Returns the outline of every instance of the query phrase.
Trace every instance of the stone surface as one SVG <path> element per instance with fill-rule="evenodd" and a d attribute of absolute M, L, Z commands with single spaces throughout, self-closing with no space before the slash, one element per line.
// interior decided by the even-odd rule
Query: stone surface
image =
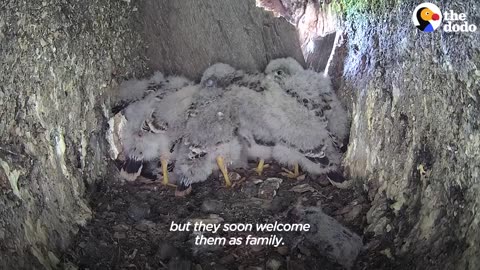
<path fill-rule="evenodd" d="M 344 215 L 346 221 L 349 222 L 350 222 L 356 219 L 361 213 L 363 209 L 363 205 L 354 205 L 349 212 Z"/>
<path fill-rule="evenodd" d="M 480 78 L 479 74 L 480 52 L 478 48 L 480 34 L 476 33 L 447 33 L 439 29 L 430 34 L 420 32 L 403 18 L 409 18 L 418 2 L 414 1 L 405 1 L 393 7 L 392 2 L 380 1 L 378 5 L 369 7 L 363 11 L 347 10 L 345 58 L 338 60 L 345 65 L 341 72 L 343 83 L 339 91 L 351 99 L 353 113 L 349 148 L 345 160 L 346 172 L 361 185 L 366 187 L 373 206 L 368 215 L 369 230 L 375 233 L 394 238 L 392 255 L 412 262 L 418 269 L 476 269 L 480 267 L 480 259 L 477 255 L 480 251 L 479 241 L 480 167 Z M 442 2 L 441 9 L 467 13 L 467 21 L 480 27 L 480 20 L 477 0 Z"/>
<path fill-rule="evenodd" d="M 279 178 L 268 178 L 262 183 L 260 185 L 258 192 L 258 197 L 262 199 L 270 200 L 274 198 L 283 180 Z"/>
<path fill-rule="evenodd" d="M 316 1 L 294 0 L 256 0 L 258 5 L 272 12 L 277 15 L 285 17 L 290 23 L 296 27 L 299 34 L 299 38 L 303 54 L 306 61 L 307 67 L 319 72 L 323 72 L 327 65 L 334 43 L 337 32 L 341 24 L 340 19 L 336 12 L 332 1 Z"/>
<path fill-rule="evenodd" d="M 146 232 L 155 228 L 155 223 L 149 220 L 141 220 L 136 226 L 135 224 L 135 229 L 142 232 Z"/>
<path fill-rule="evenodd" d="M 325 187 L 331 185 L 331 184 L 326 175 L 321 175 L 317 177 L 316 176 L 313 180 L 312 178 L 312 181 L 318 184 L 322 187 Z"/>
<path fill-rule="evenodd" d="M 307 256 L 312 255 L 312 249 L 316 249 L 322 256 L 324 256 L 348 269 L 352 267 L 363 246 L 361 237 L 351 231 L 333 218 L 325 214 L 320 207 L 300 207 L 296 209 L 301 221 L 311 225 L 310 231 L 305 233 L 305 241 L 299 245 L 300 252 Z"/>
<path fill-rule="evenodd" d="M 229 254 L 225 256 L 221 258 L 220 257 L 219 263 L 223 265 L 227 265 L 233 263 L 235 261 L 235 257 L 233 255 Z"/>
<path fill-rule="evenodd" d="M 201 206 L 201 210 L 206 213 L 218 213 L 222 211 L 224 206 L 224 203 L 218 200 L 208 199 L 204 201 Z"/>
<path fill-rule="evenodd" d="M 169 261 L 168 268 L 170 270 L 191 270 L 192 268 L 192 263 L 190 260 L 181 258 L 175 258 Z"/>
<path fill-rule="evenodd" d="M 122 232 L 115 232 L 113 236 L 114 238 L 119 240 L 127 238 L 126 237 L 126 233 Z"/>
<path fill-rule="evenodd" d="M 286 210 L 290 207 L 295 203 L 293 198 L 291 197 L 278 195 L 274 197 L 271 203 L 269 210 L 273 213 L 280 213 Z"/>
<path fill-rule="evenodd" d="M 1 53 L 0 124 L 0 268 L 52 268 L 75 232 L 92 216 L 85 199 L 86 191 L 107 174 L 104 129 L 108 107 L 105 95 L 116 83 L 113 79 L 143 75 L 142 60 L 137 57 L 141 39 L 132 29 L 131 12 L 142 12 L 140 28 L 149 46 L 146 52 L 151 66 L 172 73 L 184 73 L 196 79 L 206 66 L 216 61 L 223 61 L 245 69 L 262 69 L 269 59 L 279 56 L 293 55 L 300 60 L 301 55 L 293 28 L 255 8 L 251 1 L 146 1 L 137 7 L 134 1 L 79 1 L 46 0 L 29 2 L 10 1 L 3 4 L 0 13 L 0 49 Z M 331 72 L 341 98 L 352 113 L 351 142 L 345 158 L 346 172 L 367 190 L 373 206 L 367 214 L 368 229 L 379 236 L 385 235 L 392 239 L 391 256 L 406 258 L 420 269 L 478 269 L 480 265 L 479 250 L 480 235 L 478 227 L 480 196 L 479 180 L 480 146 L 479 33 L 421 33 L 406 21 L 417 3 L 410 1 L 375 1 L 376 5 L 361 11 L 349 10 L 342 37 L 345 41 L 336 51 Z M 281 12 L 297 25 L 307 12 L 317 13 L 313 1 L 285 0 Z M 480 25 L 479 15 L 476 0 L 444 2 L 442 9 L 468 13 L 468 22 Z M 187 269 L 191 263 L 179 261 Z"/>
<path fill-rule="evenodd" d="M 168 260 L 177 256 L 178 254 L 179 256 L 179 251 L 172 245 L 168 243 L 162 243 L 159 248 L 156 255 L 157 255 L 160 260 Z"/>
<path fill-rule="evenodd" d="M 479 250 L 480 233 L 478 228 L 480 196 L 479 182 L 480 178 L 480 119 L 480 78 L 479 74 L 480 52 L 478 48 L 480 34 L 476 33 L 445 33 L 441 28 L 432 33 L 422 33 L 410 23 L 405 23 L 418 3 L 414 1 L 339 1 L 331 1 L 342 8 L 345 21 L 339 32 L 339 39 L 328 72 L 341 99 L 352 113 L 350 144 L 345 158 L 346 172 L 362 187 L 366 188 L 373 205 L 367 216 L 368 230 L 382 237 L 393 237 L 391 255 L 402 258 L 421 269 L 476 269 L 480 267 Z M 441 10 L 453 10 L 458 13 L 466 13 L 468 23 L 480 26 L 477 1 L 442 1 Z M 286 17 L 305 17 L 311 1 L 289 0 L 283 1 Z"/>
<path fill-rule="evenodd" d="M 134 203 L 131 203 L 127 210 L 128 215 L 131 219 L 135 221 L 139 221 L 143 219 L 148 216 L 151 210 L 150 211 L 150 206 L 147 204 L 145 204 L 133 202 Z"/>
<path fill-rule="evenodd" d="M 0 241 L 0 269 L 49 269 L 55 265 L 54 256 L 59 257 L 79 228 L 92 216 L 85 199 L 86 193 L 99 179 L 103 179 L 109 167 L 105 161 L 106 145 L 103 134 L 106 121 L 106 93 L 116 85 L 116 77 L 129 77 L 143 74 L 142 62 L 137 53 L 142 47 L 139 36 L 131 29 L 133 3 L 122 1 L 45 0 L 41 1 L 4 1 L 0 10 L 0 202 L 0 228 L 6 232 Z M 8 185 L 4 183 L 4 176 L 7 171 Z"/>
<path fill-rule="evenodd" d="M 276 251 L 280 254 L 284 256 L 288 255 L 289 251 L 289 248 L 286 246 L 280 246 L 276 248 Z"/>
<path fill-rule="evenodd" d="M 291 56 L 304 63 L 303 57 L 295 28 L 282 18 L 275 18 L 269 13 L 255 6 L 255 0 L 240 1 L 208 0 L 204 1 L 190 0 L 181 1 L 171 0 L 164 1 L 148 0 L 143 2 L 140 12 L 145 15 L 142 19 L 143 25 L 141 31 L 148 47 L 146 52 L 151 68 L 170 73 L 181 73 L 194 79 L 198 79 L 205 68 L 219 60 L 235 67 L 251 71 L 263 70 L 270 59 L 281 57 Z"/>
<path fill-rule="evenodd" d="M 112 227 L 112 229 L 116 232 L 121 232 L 128 231 L 130 228 L 130 226 L 123 224 L 119 224 Z"/>
<path fill-rule="evenodd" d="M 318 72 L 324 72 L 327 66 L 333 48 L 335 43 L 337 33 L 336 32 L 330 33 L 324 36 L 314 38 L 310 40 L 310 44 L 305 45 L 304 52 L 305 57 L 308 67 Z"/>
<path fill-rule="evenodd" d="M 290 189 L 290 191 L 298 193 L 312 192 L 316 191 L 313 187 L 308 184 L 299 184 Z"/>

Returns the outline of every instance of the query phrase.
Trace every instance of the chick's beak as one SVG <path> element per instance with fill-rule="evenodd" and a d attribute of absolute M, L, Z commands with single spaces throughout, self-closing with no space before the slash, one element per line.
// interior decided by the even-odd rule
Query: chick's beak
<path fill-rule="evenodd" d="M 440 18 L 439 14 L 433 14 L 432 16 L 432 20 L 436 21 L 440 19 Z"/>

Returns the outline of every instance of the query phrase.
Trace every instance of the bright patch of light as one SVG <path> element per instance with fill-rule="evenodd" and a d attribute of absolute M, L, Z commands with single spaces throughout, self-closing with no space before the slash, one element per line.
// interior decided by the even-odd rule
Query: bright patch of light
<path fill-rule="evenodd" d="M 315 43 L 313 39 L 310 39 L 306 45 L 305 48 L 305 55 L 307 55 L 313 53 L 315 49 Z"/>
<path fill-rule="evenodd" d="M 328 60 L 325 69 L 324 74 L 328 75 L 328 72 L 333 59 L 334 54 L 339 42 L 340 37 L 342 36 L 342 32 L 337 30 L 334 43 Z"/>

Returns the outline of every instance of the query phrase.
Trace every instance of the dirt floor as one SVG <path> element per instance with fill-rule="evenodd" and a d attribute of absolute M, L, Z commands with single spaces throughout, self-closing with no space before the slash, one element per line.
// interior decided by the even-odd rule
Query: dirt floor
<path fill-rule="evenodd" d="M 370 206 L 365 195 L 349 190 L 344 190 L 333 187 L 324 176 L 293 180 L 280 175 L 280 168 L 276 165 L 272 165 L 264 171 L 264 176 L 258 176 L 253 171 L 236 170 L 237 178 L 232 188 L 227 189 L 217 175 L 212 175 L 208 181 L 193 186 L 193 192 L 186 198 L 175 197 L 173 188 L 159 186 L 158 182 L 106 183 L 94 194 L 91 205 L 95 212 L 93 220 L 80 231 L 75 242 L 63 260 L 73 262 L 80 269 L 178 269 L 182 270 L 235 269 L 255 270 L 270 269 L 343 269 L 323 256 L 314 248 L 304 243 L 302 232 L 277 233 L 284 238 L 285 245 L 276 248 L 271 246 L 199 246 L 194 244 L 195 232 L 169 232 L 171 222 L 182 223 L 194 220 L 216 223 L 263 223 L 274 222 L 293 223 L 297 221 L 291 210 L 300 204 L 307 206 L 321 206 L 323 211 L 363 237 L 365 245 L 372 240 L 362 232 L 366 222 L 365 216 Z M 387 269 L 385 263 L 386 257 L 364 251 L 356 262 L 355 269 Z M 260 236 L 258 232 L 221 232 L 220 236 L 245 236 L 249 234 Z M 279 178 L 283 180 L 276 191 L 278 180 L 266 180 L 270 178 Z"/>

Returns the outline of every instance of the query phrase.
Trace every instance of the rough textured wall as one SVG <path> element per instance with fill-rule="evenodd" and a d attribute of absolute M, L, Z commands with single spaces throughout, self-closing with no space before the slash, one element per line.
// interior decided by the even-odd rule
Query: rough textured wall
<path fill-rule="evenodd" d="M 297 28 L 298 34 L 304 57 L 306 61 L 307 67 L 319 72 L 325 71 L 336 36 L 340 25 L 340 21 L 335 8 L 336 6 L 332 1 L 306 0 L 256 0 L 257 4 L 267 10 L 271 11 L 276 15 L 285 17 L 289 22 Z"/>
<path fill-rule="evenodd" d="M 418 2 L 408 1 L 395 5 L 378 0 L 375 6 L 362 12 L 351 10 L 347 19 L 348 52 L 344 64 L 344 86 L 341 91 L 352 93 L 354 98 L 350 145 L 345 162 L 352 177 L 358 179 L 368 190 L 372 205 L 367 217 L 369 225 L 368 231 L 391 241 L 393 255 L 404 259 L 398 263 L 403 266 L 415 264 L 420 269 L 480 269 L 480 231 L 479 227 L 480 215 L 480 69 L 479 32 L 473 33 L 447 33 L 439 29 L 433 33 L 420 33 L 411 23 L 411 15 Z M 443 1 L 438 3 L 443 11 L 452 9 L 458 12 L 467 12 L 469 22 L 480 26 L 478 1 Z"/>
<path fill-rule="evenodd" d="M 367 216 L 368 225 L 367 232 L 384 242 L 379 245 L 395 257 L 399 269 L 480 269 L 480 211 L 480 64 L 479 31 L 472 33 L 447 33 L 439 29 L 433 33 L 421 33 L 411 23 L 412 12 L 419 1 L 364 1 L 258 0 L 266 3 L 269 8 L 288 18 L 308 18 L 308 7 L 320 3 L 328 2 L 344 14 L 344 28 L 329 71 L 343 101 L 352 113 L 352 122 L 349 147 L 345 160 L 346 171 L 356 180 L 358 187 L 366 190 L 373 205 Z M 480 26 L 479 7 L 478 1 L 444 1 L 437 3 L 444 12 L 450 10 L 467 13 L 469 23 Z M 316 14 L 323 13 L 320 7 L 309 13 Z M 306 32 L 317 32 L 314 27 Z M 303 25 L 294 20 L 298 28 Z"/>
<path fill-rule="evenodd" d="M 32 1 L 3 1 L 0 13 L 0 145 L 0 269 L 34 269 L 49 268 L 56 264 L 61 251 L 65 248 L 78 225 L 84 224 L 91 214 L 84 198 L 86 189 L 106 173 L 103 127 L 103 98 L 105 91 L 112 86 L 112 74 L 132 76 L 129 72 L 142 64 L 135 56 L 140 38 L 131 32 L 129 17 L 135 8 L 130 2 L 97 0 L 93 1 L 36 0 Z"/>
<path fill-rule="evenodd" d="M 170 73 L 182 73 L 196 80 L 208 65 L 221 61 L 243 69 L 252 71 L 264 69 L 270 59 L 281 57 L 291 56 L 304 63 L 303 57 L 295 28 L 282 18 L 274 18 L 273 15 L 255 6 L 255 0 L 228 0 L 209 0 L 205 1 L 191 0 L 180 1 L 172 0 L 164 1 L 146 0 L 142 6 L 143 36 L 148 47 L 146 54 L 149 60 L 149 65 L 154 69 Z"/>
<path fill-rule="evenodd" d="M 312 69 L 318 72 L 323 72 L 325 71 L 337 38 L 337 33 L 335 32 L 326 35 L 322 37 L 317 37 L 308 42 L 311 44 L 304 50 L 304 54 L 306 58 L 307 66 Z"/>

